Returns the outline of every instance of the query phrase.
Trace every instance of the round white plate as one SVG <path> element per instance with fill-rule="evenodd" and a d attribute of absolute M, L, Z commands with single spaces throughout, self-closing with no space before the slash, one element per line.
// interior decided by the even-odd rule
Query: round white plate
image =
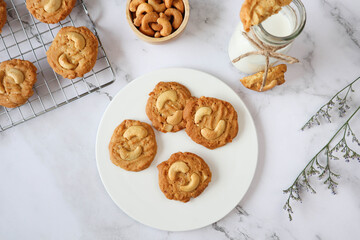
<path fill-rule="evenodd" d="M 105 112 L 98 129 L 96 147 L 96 157 L 98 169 L 103 183 L 107 191 L 113 200 L 127 215 L 144 224 L 158 229 L 172 231 L 182 231 L 200 228 L 208 225 L 221 219 L 235 207 L 245 194 L 249 187 L 255 172 L 258 154 L 258 147 L 256 130 L 250 114 L 245 105 L 240 98 L 233 90 L 220 80 L 208 74 L 196 70 L 179 68 L 172 68 L 155 71 L 134 80 L 122 89 L 111 102 Z M 163 133 L 155 131 L 158 148 L 157 155 L 149 168 L 139 172 L 128 172 L 114 165 L 109 158 L 108 145 L 114 129 L 125 119 L 135 119 L 151 124 L 145 113 L 145 108 L 149 94 L 159 81 L 176 81 L 186 86 L 195 97 L 205 96 L 214 97 L 230 102 L 238 113 L 239 132 L 233 142 L 214 150 L 210 150 L 192 141 L 184 131 L 173 133 Z M 169 158 L 171 154 L 179 151 L 195 153 L 203 158 L 209 166 L 212 173 L 212 180 L 202 194 L 186 203 L 167 199 L 161 191 L 158 185 L 158 171 L 156 166 Z"/>

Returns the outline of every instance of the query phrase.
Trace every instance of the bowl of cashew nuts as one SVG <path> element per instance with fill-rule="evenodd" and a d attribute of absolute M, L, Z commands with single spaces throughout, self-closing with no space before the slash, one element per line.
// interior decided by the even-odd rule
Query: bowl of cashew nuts
<path fill-rule="evenodd" d="M 127 20 L 131 28 L 140 39 L 153 44 L 165 42 L 178 37 L 182 33 L 186 26 L 189 18 L 190 9 L 188 0 L 127 0 L 126 11 Z"/>

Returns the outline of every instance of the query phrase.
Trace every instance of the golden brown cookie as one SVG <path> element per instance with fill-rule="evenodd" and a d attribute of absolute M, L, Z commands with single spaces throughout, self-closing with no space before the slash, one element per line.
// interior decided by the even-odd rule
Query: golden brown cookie
<path fill-rule="evenodd" d="M 195 198 L 201 194 L 208 185 L 211 180 L 212 174 L 208 166 L 204 160 L 200 157 L 195 154 L 188 152 L 182 153 L 181 151 L 176 153 L 172 154 L 168 160 L 163 162 L 157 166 L 159 173 L 159 185 L 161 190 L 165 195 L 169 199 L 176 200 L 184 202 L 188 202 L 191 198 Z"/>
<path fill-rule="evenodd" d="M 19 106 L 25 103 L 33 94 L 33 86 L 37 80 L 36 73 L 37 69 L 31 62 L 23 60 L 17 59 L 5 61 L 0 64 L 0 105 L 5 107 L 12 108 Z"/>
<path fill-rule="evenodd" d="M 76 1 L 77 0 L 26 0 L 26 6 L 30 13 L 37 19 L 42 22 L 46 23 L 50 23 L 52 24 L 57 23 L 66 18 L 71 12 L 75 5 Z"/>
<path fill-rule="evenodd" d="M 55 72 L 66 78 L 73 79 L 77 77 L 81 77 L 92 69 L 96 62 L 98 50 L 98 41 L 94 34 L 86 27 L 64 27 L 58 32 L 46 54 L 48 62 Z"/>
<path fill-rule="evenodd" d="M 186 121 L 186 133 L 190 136 L 193 141 L 210 149 L 214 149 L 222 146 L 232 141 L 236 136 L 238 132 L 238 126 L 237 113 L 231 104 L 225 101 L 214 98 L 206 97 L 201 97 L 199 98 L 193 98 L 188 101 L 184 110 L 184 117 Z"/>
<path fill-rule="evenodd" d="M 190 91 L 184 86 L 176 82 L 159 82 L 155 87 L 153 91 L 149 94 L 149 98 L 147 102 L 146 109 L 146 113 L 155 128 L 160 131 L 165 133 L 168 132 L 176 132 L 181 130 L 185 127 L 186 123 L 183 117 L 183 110 L 187 101 L 191 96 Z"/>
<path fill-rule="evenodd" d="M 265 85 L 262 91 L 266 91 L 271 89 L 278 85 L 285 83 L 284 74 L 287 70 L 287 66 L 285 64 L 281 64 L 276 66 L 268 69 L 268 73 Z M 263 80 L 264 70 L 253 75 L 247 76 L 240 80 L 243 85 L 247 88 L 256 91 L 260 91 L 260 90 Z"/>
<path fill-rule="evenodd" d="M 116 165 L 128 171 L 140 171 L 145 169 L 149 167 L 153 160 L 156 154 L 157 150 L 157 146 L 154 132 L 152 128 L 149 124 L 135 120 L 124 120 L 114 131 L 109 146 L 110 160 Z"/>
<path fill-rule="evenodd" d="M 5 4 L 4 0 L 0 0 L 0 33 L 2 32 L 2 28 L 5 24 L 7 19 L 6 2 Z"/>
<path fill-rule="evenodd" d="M 290 4 L 293 0 L 245 0 L 245 1 L 242 6 L 240 13 L 240 18 L 243 24 L 245 32 L 249 32 L 251 26 L 257 25 L 272 15 L 273 15 L 279 12 L 283 6 Z"/>

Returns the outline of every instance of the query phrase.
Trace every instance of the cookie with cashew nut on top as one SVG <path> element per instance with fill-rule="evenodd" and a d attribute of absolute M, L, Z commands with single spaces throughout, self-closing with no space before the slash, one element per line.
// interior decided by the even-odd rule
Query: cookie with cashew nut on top
<path fill-rule="evenodd" d="M 186 132 L 193 141 L 210 149 L 214 149 L 225 145 L 233 140 L 237 136 L 238 130 L 238 118 L 237 113 L 232 105 L 228 102 L 219 99 L 208 97 L 202 97 L 198 98 L 191 98 L 186 105 L 184 111 L 184 118 L 186 122 Z"/>
<path fill-rule="evenodd" d="M 135 120 L 124 120 L 114 131 L 109 144 L 109 148 L 110 158 L 113 164 L 122 168 L 128 171 L 135 171 L 135 172 L 143 170 L 150 166 L 156 154 L 157 150 L 157 145 L 154 132 L 152 128 L 149 124 Z"/>
<path fill-rule="evenodd" d="M 172 154 L 168 160 L 163 162 L 157 166 L 159 173 L 159 186 L 161 190 L 168 199 L 181 201 L 184 202 L 188 202 L 191 198 L 195 198 L 201 194 L 209 184 L 211 180 L 212 174 L 209 167 L 203 159 L 197 155 L 193 153 L 187 152 L 178 152 L 173 154 Z"/>
<path fill-rule="evenodd" d="M 17 59 L 5 61 L 0 64 L 0 105 L 5 107 L 12 108 L 22 105 L 34 94 L 33 86 L 37 80 L 36 73 L 37 69 L 31 62 L 23 60 Z"/>
<path fill-rule="evenodd" d="M 57 23 L 64 19 L 70 14 L 76 3 L 76 0 L 26 0 L 26 6 L 30 13 L 37 19 L 42 22 L 52 24 Z"/>
<path fill-rule="evenodd" d="M 165 133 L 168 132 L 176 132 L 181 130 L 185 128 L 186 123 L 183 117 L 183 111 L 185 107 L 187 101 L 190 99 L 191 95 L 190 91 L 184 86 L 176 82 L 159 82 L 154 89 L 149 95 L 146 107 L 146 113 L 151 122 L 155 129 Z"/>
<path fill-rule="evenodd" d="M 98 41 L 95 35 L 86 27 L 64 27 L 58 32 L 46 54 L 47 54 L 47 59 L 49 64 L 55 72 L 66 78 L 73 79 L 77 77 L 81 77 L 92 69 L 96 63 L 98 50 Z"/>
<path fill-rule="evenodd" d="M 0 33 L 2 32 L 2 28 L 5 24 L 7 19 L 6 2 L 5 4 L 4 0 L 0 0 Z"/>

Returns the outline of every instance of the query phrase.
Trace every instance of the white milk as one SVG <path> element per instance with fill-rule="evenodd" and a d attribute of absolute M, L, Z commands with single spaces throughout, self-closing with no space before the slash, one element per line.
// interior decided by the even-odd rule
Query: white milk
<path fill-rule="evenodd" d="M 231 61 L 241 55 L 245 53 L 258 50 L 251 45 L 251 44 L 242 34 L 243 30 L 243 26 L 241 21 L 237 26 L 230 40 L 229 44 L 228 53 Z M 274 15 L 270 17 L 262 23 L 262 25 L 266 31 L 275 36 L 282 37 L 290 35 L 293 31 L 293 27 L 289 20 L 283 13 L 279 12 L 279 13 Z M 260 55 L 253 55 L 248 57 L 244 58 L 237 62 L 233 64 L 237 69 L 244 73 L 251 74 L 264 70 L 265 66 L 265 57 Z M 286 54 L 289 49 L 290 45 L 277 52 Z M 273 64 L 278 60 L 276 59 L 270 58 L 270 64 Z"/>

